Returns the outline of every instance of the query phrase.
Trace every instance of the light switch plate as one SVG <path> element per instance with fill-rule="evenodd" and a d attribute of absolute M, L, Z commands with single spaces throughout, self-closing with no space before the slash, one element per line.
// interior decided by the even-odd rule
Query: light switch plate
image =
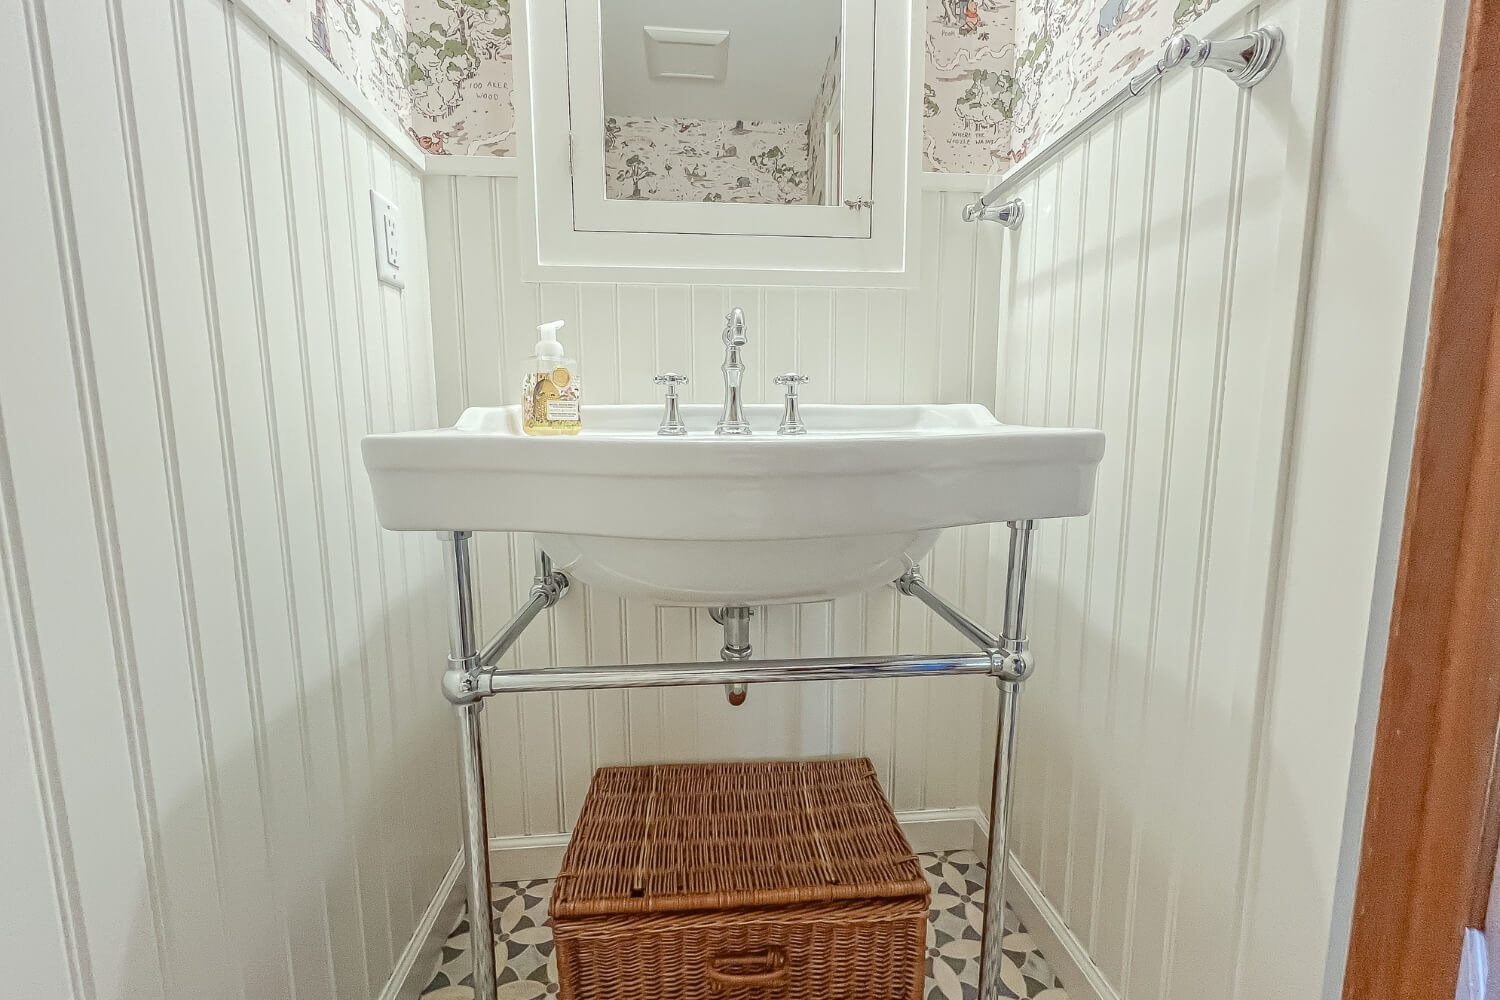
<path fill-rule="evenodd" d="M 404 260 L 403 235 L 399 210 L 389 199 L 372 189 L 370 194 L 377 275 L 379 282 L 398 288 L 404 288 L 405 284 L 402 269 Z"/>

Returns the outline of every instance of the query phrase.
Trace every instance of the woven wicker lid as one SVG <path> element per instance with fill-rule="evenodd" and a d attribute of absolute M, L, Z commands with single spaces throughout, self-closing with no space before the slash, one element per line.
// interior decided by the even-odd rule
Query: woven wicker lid
<path fill-rule="evenodd" d="M 833 760 L 688 764 L 603 768 L 595 774 L 554 889 L 550 911 L 556 917 L 774 906 L 851 899 L 927 898 L 930 891 L 917 860 L 900 829 L 867 758 Z"/>

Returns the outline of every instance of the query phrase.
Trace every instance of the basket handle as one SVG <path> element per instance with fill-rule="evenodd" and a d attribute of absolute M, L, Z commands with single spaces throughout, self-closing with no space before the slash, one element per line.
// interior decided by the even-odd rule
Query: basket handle
<path fill-rule="evenodd" d="M 778 947 L 771 947 L 757 952 L 714 956 L 707 960 L 707 975 L 710 981 L 719 987 L 744 987 L 770 985 L 786 977 L 790 971 L 787 966 L 785 951 Z"/>

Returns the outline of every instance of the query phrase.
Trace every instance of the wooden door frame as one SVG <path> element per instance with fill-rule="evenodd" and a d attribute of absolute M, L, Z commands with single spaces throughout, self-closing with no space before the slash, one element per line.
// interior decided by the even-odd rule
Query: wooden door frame
<path fill-rule="evenodd" d="M 1464 928 L 1481 922 L 1500 835 L 1497 740 L 1500 723 L 1500 0 L 1471 0 L 1436 269 L 1432 314 L 1372 766 L 1343 996 L 1347 1000 L 1453 997 Z"/>

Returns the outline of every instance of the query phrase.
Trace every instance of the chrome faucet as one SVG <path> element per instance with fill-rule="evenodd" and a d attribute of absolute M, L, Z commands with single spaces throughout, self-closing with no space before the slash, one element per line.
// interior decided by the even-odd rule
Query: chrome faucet
<path fill-rule="evenodd" d="M 721 367 L 724 377 L 725 391 L 724 406 L 715 429 L 717 435 L 749 435 L 752 429 L 743 414 L 742 391 L 745 368 L 741 355 L 741 350 L 747 342 L 745 317 L 741 309 L 735 306 L 726 317 L 726 324 L 722 338 L 726 348 L 725 358 Z"/>

